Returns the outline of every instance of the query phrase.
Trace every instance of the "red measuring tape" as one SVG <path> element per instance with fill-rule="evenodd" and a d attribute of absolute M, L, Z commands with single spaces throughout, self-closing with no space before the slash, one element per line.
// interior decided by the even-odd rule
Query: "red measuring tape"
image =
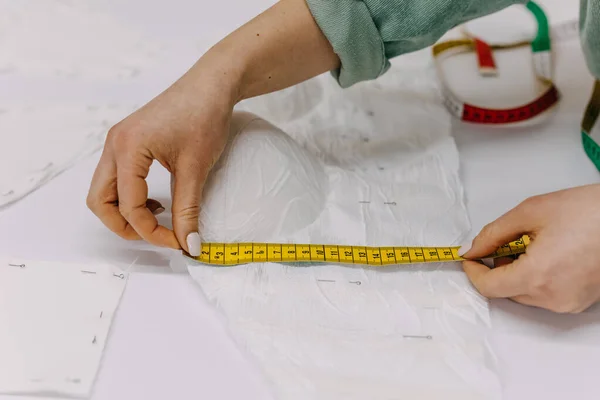
<path fill-rule="evenodd" d="M 475 49 L 477 57 L 479 69 L 480 73 L 485 76 L 496 75 L 497 69 L 492 50 L 488 44 L 482 40 L 474 38 Z"/>

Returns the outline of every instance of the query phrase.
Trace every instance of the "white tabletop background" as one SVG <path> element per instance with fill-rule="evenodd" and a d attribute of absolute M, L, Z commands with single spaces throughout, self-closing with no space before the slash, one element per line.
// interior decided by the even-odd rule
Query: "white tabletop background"
<path fill-rule="evenodd" d="M 113 327 L 93 396 L 93 400 L 168 399 L 267 399 L 266 388 L 256 367 L 243 357 L 229 338 L 219 317 L 205 300 L 200 290 L 186 274 L 174 274 L 169 267 L 169 251 L 158 250 L 146 244 L 125 242 L 108 232 L 85 206 L 85 197 L 99 154 L 95 154 L 21 201 L 0 212 L 0 243 L 11 255 L 59 261 L 105 260 L 124 266 L 135 264 Z M 592 79 L 585 65 L 578 40 L 559 44 L 556 81 L 563 97 L 561 103 L 547 120 L 528 128 L 494 129 L 455 123 L 453 130 L 460 151 L 462 176 L 474 234 L 484 225 L 529 196 L 578 185 L 600 182 L 600 175 L 585 156 L 580 143 L 579 123 L 591 89 Z M 600 399 L 600 312 L 593 309 L 580 315 L 558 315 L 504 301 L 494 301 L 491 306 L 494 335 L 492 344 L 500 363 L 500 372 L 506 399 Z M 110 0 L 104 4 L 129 23 L 137 25 L 180 48 L 177 60 L 164 60 L 163 69 L 134 82 L 83 85 L 65 79 L 43 80 L 24 80 L 0 74 L 0 106 L 46 102 L 51 99 L 80 102 L 87 104 L 102 102 L 145 102 L 161 91 L 189 67 L 202 52 L 224 35 L 270 5 L 271 1 L 222 0 L 218 2 L 177 0 L 168 2 L 129 0 L 125 2 Z M 157 165 L 149 177 L 150 194 L 168 204 L 168 176 Z M 547 1 L 540 2 L 547 5 L 550 15 L 577 16 L 578 2 Z M 486 98 L 490 94 L 476 85 L 468 85 L 468 96 Z M 466 84 L 473 81 L 473 68 L 454 78 Z M 503 94 L 519 88 L 504 84 Z M 170 213 L 159 218 L 167 225 Z M 501 65 L 510 55 L 498 57 Z"/>

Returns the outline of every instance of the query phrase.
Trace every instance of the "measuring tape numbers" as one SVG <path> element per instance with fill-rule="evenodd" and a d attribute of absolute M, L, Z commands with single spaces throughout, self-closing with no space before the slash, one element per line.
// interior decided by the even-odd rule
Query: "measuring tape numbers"
<path fill-rule="evenodd" d="M 460 261 L 465 260 L 457 254 L 460 247 L 386 247 L 352 246 L 312 244 L 254 243 L 202 243 L 201 256 L 193 257 L 185 252 L 186 256 L 204 264 L 219 266 L 232 266 L 253 263 L 314 263 L 347 264 L 380 267 L 407 264 L 415 264 Z M 482 258 L 495 258 L 523 254 L 530 242 L 530 238 L 526 235 L 521 238 L 505 245 L 492 254 Z"/>

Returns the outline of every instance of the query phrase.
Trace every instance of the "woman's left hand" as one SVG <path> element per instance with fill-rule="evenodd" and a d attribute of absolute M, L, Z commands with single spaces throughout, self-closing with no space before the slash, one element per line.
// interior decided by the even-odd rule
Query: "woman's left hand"
<path fill-rule="evenodd" d="M 471 246 L 462 247 L 459 253 L 470 260 L 463 262 L 463 267 L 470 280 L 482 295 L 491 298 L 509 298 L 520 303 L 547 309 L 559 313 L 580 313 L 600 300 L 600 183 L 555 192 L 530 198 L 485 227 L 476 237 Z M 487 256 L 503 245 L 519 238 L 525 234 L 531 237 L 531 242 L 524 253 L 515 260 L 511 258 L 500 258 L 495 260 L 495 268 L 491 269 L 479 262 L 473 260 Z"/>

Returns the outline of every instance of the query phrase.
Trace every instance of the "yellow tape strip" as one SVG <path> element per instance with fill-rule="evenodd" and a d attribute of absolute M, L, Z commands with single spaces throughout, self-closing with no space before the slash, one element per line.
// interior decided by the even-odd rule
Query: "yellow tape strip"
<path fill-rule="evenodd" d="M 457 39 L 440 42 L 437 43 L 432 46 L 432 52 L 434 57 L 437 57 L 441 54 L 452 49 L 465 48 L 461 51 L 474 51 L 475 47 L 475 43 L 474 39 L 470 38 L 464 39 Z M 489 44 L 489 47 L 493 50 L 510 50 L 523 47 L 530 46 L 532 43 L 525 41 L 520 42 L 505 44 Z"/>
<path fill-rule="evenodd" d="M 203 243 L 201 255 L 197 257 L 192 257 L 186 252 L 186 256 L 204 264 L 220 266 L 231 266 L 243 264 L 268 262 L 277 263 L 316 263 L 347 264 L 373 266 L 388 266 L 404 264 L 411 264 L 460 261 L 465 259 L 457 254 L 459 247 L 374 247 L 310 244 L 247 243 Z M 482 258 L 496 258 L 524 253 L 531 240 L 528 236 L 523 236 L 521 239 L 508 243 L 489 256 Z"/>

